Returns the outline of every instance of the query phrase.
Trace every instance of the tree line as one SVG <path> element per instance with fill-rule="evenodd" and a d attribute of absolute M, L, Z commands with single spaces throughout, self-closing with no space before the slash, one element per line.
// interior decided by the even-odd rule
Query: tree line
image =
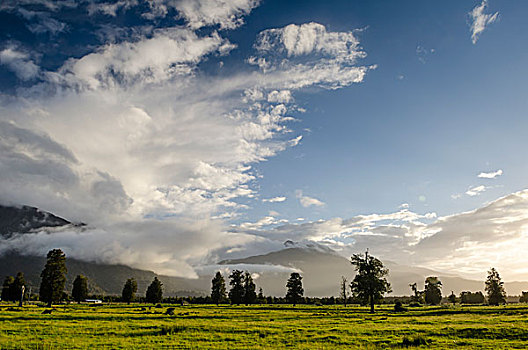
<path fill-rule="evenodd" d="M 357 303 L 368 306 L 373 313 L 375 305 L 381 302 L 386 294 L 391 292 L 391 286 L 386 278 L 389 272 L 382 262 L 367 252 L 363 255 L 355 254 L 350 258 L 357 274 L 349 285 L 346 278 L 342 277 L 339 287 L 339 298 L 305 298 L 301 275 L 296 272 L 291 273 L 286 283 L 286 294 L 283 298 L 277 297 L 265 297 L 261 287 L 258 292 L 250 271 L 233 270 L 229 276 L 229 292 L 224 277 L 219 270 L 211 281 L 211 293 L 209 297 L 170 298 L 165 300 L 173 302 L 211 303 L 215 304 L 228 303 L 235 305 L 286 303 L 294 305 L 303 303 L 320 304 L 333 304 L 340 302 L 345 306 L 349 303 Z M 66 256 L 59 248 L 48 251 L 46 263 L 40 277 L 39 300 L 45 302 L 48 306 L 68 298 L 64 290 L 66 279 Z M 506 302 L 504 284 L 495 268 L 491 268 L 485 282 L 486 299 L 482 292 L 462 292 L 458 298 L 453 292 L 446 299 L 451 303 L 473 304 L 472 303 L 482 304 L 486 302 L 490 305 L 498 305 Z M 409 306 L 419 306 L 423 304 L 438 305 L 442 300 L 442 282 L 435 276 L 426 277 L 424 290 L 418 290 L 417 283 L 409 284 L 412 294 L 408 299 Z M 4 281 L 1 296 L 3 301 L 19 301 L 20 305 L 27 297 L 25 289 L 26 284 L 23 273 L 19 272 L 15 277 L 7 276 Z M 163 283 L 155 276 L 141 301 L 156 304 L 163 301 Z M 75 302 L 85 301 L 88 297 L 88 279 L 82 275 L 77 275 L 74 281 L 71 296 Z M 138 288 L 135 278 L 128 278 L 124 284 L 120 301 L 129 303 L 137 299 L 136 295 Z M 528 292 L 523 292 L 519 302 L 528 302 Z M 401 301 L 395 300 L 396 308 L 402 310 Z"/>

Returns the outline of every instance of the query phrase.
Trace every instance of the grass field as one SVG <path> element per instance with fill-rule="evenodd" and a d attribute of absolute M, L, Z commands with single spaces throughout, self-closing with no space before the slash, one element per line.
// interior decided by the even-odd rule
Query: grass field
<path fill-rule="evenodd" d="M 427 307 L 396 313 L 388 306 L 378 308 L 376 315 L 369 314 L 366 308 L 358 307 L 262 305 L 250 306 L 175 306 L 174 315 L 165 315 L 165 311 L 174 305 L 165 305 L 161 308 L 149 308 L 144 305 L 106 305 L 93 307 L 88 305 L 58 305 L 51 315 L 42 313 L 45 308 L 34 306 L 19 308 L 5 304 L 0 305 L 0 349 L 106 348 L 110 349 L 163 347 L 170 348 L 272 349 L 289 347 L 311 349 L 354 348 L 401 348 L 416 346 L 427 348 L 487 348 L 491 349 L 510 348 L 528 348 L 528 305 L 513 305 L 497 307 Z"/>

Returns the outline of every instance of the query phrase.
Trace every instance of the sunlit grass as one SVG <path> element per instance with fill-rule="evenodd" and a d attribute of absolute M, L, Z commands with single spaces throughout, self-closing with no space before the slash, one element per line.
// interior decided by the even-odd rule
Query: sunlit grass
<path fill-rule="evenodd" d="M 57 306 L 51 315 L 42 315 L 43 307 L 26 306 L 21 309 L 4 304 L 0 305 L 0 349 L 109 348 L 113 349 L 162 347 L 243 349 L 252 348 L 279 348 L 290 347 L 312 349 L 353 348 L 400 348 L 419 346 L 430 348 L 528 348 L 528 305 L 515 305 L 496 307 L 429 307 L 412 309 L 402 313 L 395 313 L 390 306 L 379 308 L 376 314 L 369 314 L 367 308 L 334 306 L 299 306 L 293 307 L 285 305 L 227 306 L 196 305 L 184 306 L 165 305 L 161 308 L 149 307 L 143 304 L 91 306 L 85 305 L 73 305 Z M 168 307 L 175 307 L 174 315 L 164 315 Z"/>

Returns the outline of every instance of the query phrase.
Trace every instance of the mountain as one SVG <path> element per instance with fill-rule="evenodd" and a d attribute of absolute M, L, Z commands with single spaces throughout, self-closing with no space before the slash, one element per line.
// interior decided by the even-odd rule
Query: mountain
<path fill-rule="evenodd" d="M 42 228 L 60 227 L 61 226 L 72 225 L 72 223 L 64 219 L 47 212 L 39 210 L 38 208 L 27 206 L 16 207 L 0 205 L 0 236 L 4 238 L 10 238 L 15 233 L 29 233 L 34 232 Z"/>
<path fill-rule="evenodd" d="M 254 265 L 257 271 L 263 265 L 275 266 L 279 265 L 300 270 L 303 277 L 303 283 L 306 295 L 311 296 L 323 296 L 338 295 L 339 284 L 343 275 L 351 282 L 355 273 L 352 265 L 347 259 L 334 252 L 324 252 L 317 248 L 301 247 L 295 247 L 265 254 L 239 259 L 224 260 L 219 263 L 234 268 L 238 265 L 242 264 L 251 271 L 251 265 Z M 389 271 L 388 279 L 391 283 L 393 291 L 391 295 L 410 295 L 411 291 L 409 285 L 416 282 L 421 289 L 427 276 L 437 276 L 443 282 L 443 294 L 447 295 L 454 291 L 456 295 L 463 291 L 484 291 L 484 282 L 463 278 L 459 276 L 442 273 L 426 268 L 402 265 L 389 261 L 384 261 Z M 285 285 L 289 272 L 275 272 L 270 275 L 262 273 L 256 281 L 257 285 L 263 288 L 266 293 L 277 295 L 285 295 Z M 524 290 L 528 290 L 528 282 L 506 282 L 505 286 L 507 293 L 518 295 Z"/>

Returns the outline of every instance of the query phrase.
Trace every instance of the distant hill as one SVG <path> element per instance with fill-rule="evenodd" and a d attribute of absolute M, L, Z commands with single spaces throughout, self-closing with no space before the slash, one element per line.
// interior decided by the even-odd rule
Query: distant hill
<path fill-rule="evenodd" d="M 88 277 L 90 292 L 100 294 L 121 294 L 122 289 L 126 279 L 133 277 L 138 281 L 138 294 L 144 295 L 147 287 L 156 276 L 163 282 L 164 296 L 205 295 L 207 291 L 201 289 L 195 285 L 198 280 L 187 279 L 183 278 L 158 275 L 151 271 L 141 270 L 122 265 L 117 265 L 101 264 L 90 262 L 86 262 L 71 258 L 66 258 L 67 271 L 68 269 L 67 278 L 66 290 L 71 291 L 73 281 L 78 274 L 82 274 Z M 6 275 L 14 275 L 20 271 L 24 273 L 27 282 L 32 288 L 33 292 L 38 292 L 38 288 L 40 284 L 40 274 L 44 266 L 46 261 L 45 257 L 27 256 L 23 256 L 15 252 L 11 252 L 0 257 L 0 277 L 2 282 Z"/>

